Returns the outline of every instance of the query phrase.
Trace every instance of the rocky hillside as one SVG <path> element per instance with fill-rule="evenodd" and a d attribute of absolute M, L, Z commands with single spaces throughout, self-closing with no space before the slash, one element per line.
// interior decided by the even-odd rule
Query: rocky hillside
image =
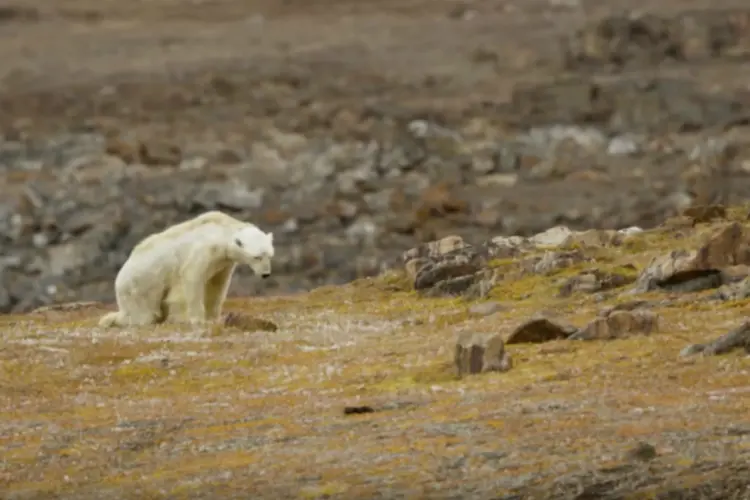
<path fill-rule="evenodd" d="M 621 498 L 630 497 L 705 499 L 743 498 L 748 486 L 747 376 L 749 367 L 750 325 L 746 320 L 750 290 L 750 225 L 747 207 L 726 208 L 716 205 L 691 209 L 653 229 L 575 231 L 560 225 L 526 238 L 497 236 L 472 246 L 456 234 L 404 251 L 398 269 L 345 285 L 322 287 L 306 294 L 231 299 L 223 324 L 200 330 L 163 325 L 141 329 L 103 330 L 94 325 L 109 305 L 80 302 L 0 317 L 0 394 L 2 398 L 0 488 L 7 499 L 76 498 L 246 498 L 248 491 L 261 498 L 560 498 Z"/>
<path fill-rule="evenodd" d="M 147 235 L 206 210 L 219 208 L 274 232 L 279 249 L 275 277 L 260 284 L 243 269 L 232 288 L 232 295 L 284 293 L 375 275 L 398 264 L 400 254 L 416 244 L 455 234 L 476 245 L 491 235 L 528 236 L 560 223 L 574 229 L 652 227 L 689 206 L 742 201 L 748 194 L 750 96 L 747 91 L 750 9 L 667 2 L 654 12 L 634 12 L 642 2 L 459 2 L 411 0 L 407 3 L 330 1 L 318 9 L 300 3 L 226 0 L 201 10 L 164 0 L 124 7 L 79 0 L 60 8 L 36 1 L 0 9 L 0 52 L 5 62 L 0 74 L 0 312 L 24 312 L 43 305 L 74 300 L 113 300 L 113 278 L 135 243 Z"/>

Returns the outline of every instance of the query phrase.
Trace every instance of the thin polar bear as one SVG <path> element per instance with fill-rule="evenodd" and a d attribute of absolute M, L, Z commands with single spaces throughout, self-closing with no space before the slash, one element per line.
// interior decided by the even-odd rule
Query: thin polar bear
<path fill-rule="evenodd" d="M 217 320 L 220 315 L 234 270 L 239 263 L 249 265 L 254 273 L 265 278 L 271 275 L 271 261 L 274 255 L 273 234 L 264 232 L 257 227 L 217 211 L 211 211 L 146 238 L 135 247 L 115 278 L 115 292 L 119 310 L 107 314 L 100 319 L 99 324 L 104 327 L 153 324 L 164 322 L 186 322 L 198 324 Z"/>

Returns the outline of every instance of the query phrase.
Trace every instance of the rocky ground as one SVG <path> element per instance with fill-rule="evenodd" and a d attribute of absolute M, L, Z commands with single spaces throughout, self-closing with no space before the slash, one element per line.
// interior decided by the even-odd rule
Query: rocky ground
<path fill-rule="evenodd" d="M 308 293 L 230 300 L 223 324 L 200 329 L 170 326 L 101 330 L 96 320 L 111 306 L 95 302 L 58 305 L 0 318 L 0 405 L 0 487 L 3 499 L 238 498 L 300 498 L 705 499 L 748 498 L 750 431 L 747 418 L 750 323 L 746 319 L 750 294 L 750 229 L 748 209 L 713 206 L 696 210 L 649 231 L 573 231 L 561 225 L 529 238 L 499 236 L 473 246 L 455 234 L 404 252 L 400 269 L 345 285 L 325 286 Z"/>
<path fill-rule="evenodd" d="M 83 0 L 57 4 L 36 0 L 0 5 L 0 248 L 0 312 L 18 312 L 59 301 L 113 299 L 112 280 L 134 243 L 146 235 L 204 210 L 219 208 L 275 232 L 280 249 L 275 279 L 259 284 L 244 270 L 232 286 L 232 295 L 281 293 L 373 275 L 397 262 L 399 254 L 417 243 L 456 233 L 477 244 L 491 234 L 529 235 L 560 223 L 576 228 L 650 227 L 688 205 L 742 200 L 750 190 L 748 157 L 750 10 L 739 1 L 664 2 L 656 11 L 637 1 L 439 1 L 362 2 L 331 0 L 322 3 L 225 0 L 187 5 L 172 0 L 138 1 L 120 5 Z"/>

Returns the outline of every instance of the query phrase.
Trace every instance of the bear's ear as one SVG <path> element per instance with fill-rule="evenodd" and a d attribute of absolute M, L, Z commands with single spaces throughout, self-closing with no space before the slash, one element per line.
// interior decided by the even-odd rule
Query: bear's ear
<path fill-rule="evenodd" d="M 238 247 L 242 248 L 243 247 L 243 243 L 242 242 L 239 238 L 235 238 L 235 243 Z"/>

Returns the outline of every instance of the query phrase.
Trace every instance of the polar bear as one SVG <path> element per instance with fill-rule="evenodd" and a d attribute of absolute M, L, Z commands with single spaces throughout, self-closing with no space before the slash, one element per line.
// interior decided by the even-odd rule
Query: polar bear
<path fill-rule="evenodd" d="M 255 274 L 267 279 L 271 272 L 271 261 L 274 255 L 273 234 L 264 232 L 254 225 L 240 221 L 219 212 L 210 212 L 150 236 L 135 247 L 115 278 L 115 291 L 119 310 L 103 316 L 98 323 L 103 327 L 151 324 L 165 322 L 186 322 L 198 324 L 219 319 L 236 264 L 248 264 Z"/>

